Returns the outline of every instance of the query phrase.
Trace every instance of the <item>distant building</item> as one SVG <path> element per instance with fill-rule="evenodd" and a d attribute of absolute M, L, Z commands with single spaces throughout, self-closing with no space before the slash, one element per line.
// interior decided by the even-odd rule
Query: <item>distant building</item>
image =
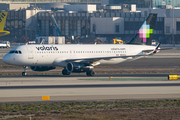
<path fill-rule="evenodd" d="M 166 8 L 166 6 L 170 5 L 174 7 L 180 7 L 180 0 L 153 0 L 153 7 L 161 8 L 164 7 Z"/>
<path fill-rule="evenodd" d="M 101 0 L 101 5 L 103 6 L 104 5 L 113 4 L 117 5 L 118 3 L 119 5 L 126 4 L 136 4 L 137 8 L 151 8 L 152 6 L 151 2 L 152 4 L 152 0 Z"/>
<path fill-rule="evenodd" d="M 137 6 L 137 8 L 154 8 L 152 7 L 159 8 L 165 8 L 171 6 L 176 7 L 180 7 L 180 0 L 101 0 L 101 5 L 116 4 L 116 5 L 119 4 L 136 4 Z"/>
<path fill-rule="evenodd" d="M 151 8 L 136 8 L 136 5 L 126 4 L 132 8 L 127 7 L 124 11 L 124 5 L 121 11 L 121 5 L 112 5 L 102 6 L 106 9 L 97 10 L 95 5 L 91 5 L 83 4 L 81 10 L 79 10 L 80 6 L 74 5 L 66 6 L 66 9 L 61 6 L 54 14 L 54 16 L 61 31 L 62 35 L 68 37 L 68 38 L 75 37 L 95 36 L 99 37 L 112 38 L 120 37 L 124 40 L 130 40 L 137 32 L 139 28 L 150 13 L 157 13 L 158 15 L 154 32 L 154 39 L 155 39 L 164 43 L 172 43 L 172 32 L 174 28 L 175 42 L 180 44 L 180 9 L 176 8 L 174 10 L 175 15 L 173 20 L 173 9 Z M 7 20 L 5 26 L 5 30 L 10 31 L 9 35 L 1 37 L 2 40 L 10 40 L 10 42 L 15 41 L 23 42 L 23 39 L 27 39 L 34 40 L 38 35 L 45 36 L 54 36 L 56 32 L 51 16 L 49 14 L 51 8 L 48 4 L 49 8 L 44 10 L 40 8 L 36 10 L 32 7 L 32 9 L 14 10 L 9 10 L 8 13 Z"/>
<path fill-rule="evenodd" d="M 8 10 L 19 10 L 26 9 L 31 6 L 29 5 L 31 4 L 25 3 L 21 3 L 23 4 L 19 3 L 0 3 L 0 11 L 3 10 L 7 11 Z"/>

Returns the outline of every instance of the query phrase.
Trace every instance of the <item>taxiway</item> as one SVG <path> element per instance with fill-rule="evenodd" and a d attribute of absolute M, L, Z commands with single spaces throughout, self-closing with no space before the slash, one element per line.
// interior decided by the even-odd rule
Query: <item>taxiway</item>
<path fill-rule="evenodd" d="M 180 81 L 170 81 L 165 77 L 153 77 L 149 78 L 143 77 L 114 77 L 113 80 L 109 80 L 109 77 L 51 77 L 26 77 L 28 78 L 21 77 L 17 77 L 13 78 L 9 77 L 1 77 L 0 82 L 0 102 L 30 102 L 43 101 L 41 96 L 50 96 L 50 101 L 72 101 L 105 100 L 117 100 L 132 99 L 130 100 L 137 99 L 173 99 L 180 98 Z"/>

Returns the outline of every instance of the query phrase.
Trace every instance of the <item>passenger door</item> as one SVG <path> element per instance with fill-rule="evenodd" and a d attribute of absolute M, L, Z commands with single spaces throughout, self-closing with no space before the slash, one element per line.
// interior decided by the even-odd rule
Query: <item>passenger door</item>
<path fill-rule="evenodd" d="M 33 59 L 34 57 L 33 53 L 33 49 L 30 47 L 28 47 L 28 59 Z"/>

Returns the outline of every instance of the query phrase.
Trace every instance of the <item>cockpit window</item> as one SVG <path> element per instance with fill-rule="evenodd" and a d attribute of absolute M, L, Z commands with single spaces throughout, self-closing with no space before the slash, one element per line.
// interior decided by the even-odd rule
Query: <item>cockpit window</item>
<path fill-rule="evenodd" d="M 19 54 L 22 54 L 21 50 L 20 52 L 19 50 Z"/>
<path fill-rule="evenodd" d="M 13 53 L 18 54 L 22 54 L 22 52 L 21 51 L 13 50 L 8 53 L 12 54 Z"/>
<path fill-rule="evenodd" d="M 10 51 L 9 53 L 14 53 L 16 51 L 12 50 L 14 51 Z"/>

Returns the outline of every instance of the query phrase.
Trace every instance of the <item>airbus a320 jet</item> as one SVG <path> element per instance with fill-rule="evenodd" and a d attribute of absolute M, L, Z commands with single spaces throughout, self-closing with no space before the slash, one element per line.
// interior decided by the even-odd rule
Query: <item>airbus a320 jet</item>
<path fill-rule="evenodd" d="M 3 57 L 3 61 L 8 64 L 12 65 L 23 66 L 24 68 L 24 72 L 22 72 L 23 77 L 27 75 L 26 69 L 29 65 L 32 71 L 46 71 L 54 69 L 58 66 L 63 67 L 62 74 L 65 75 L 70 75 L 70 73 L 74 72 L 78 73 L 85 72 L 87 76 L 94 76 L 95 74 L 93 68 L 98 65 L 117 64 L 123 62 L 140 58 L 143 56 L 151 55 L 155 54 L 158 50 L 160 43 L 156 46 L 151 46 L 152 36 L 153 38 L 153 32 L 157 18 L 157 14 L 150 14 L 137 33 L 133 39 L 127 44 L 94 44 L 90 45 L 84 44 L 80 44 L 52 45 L 47 44 L 25 45 L 18 46 L 13 48 Z"/>

